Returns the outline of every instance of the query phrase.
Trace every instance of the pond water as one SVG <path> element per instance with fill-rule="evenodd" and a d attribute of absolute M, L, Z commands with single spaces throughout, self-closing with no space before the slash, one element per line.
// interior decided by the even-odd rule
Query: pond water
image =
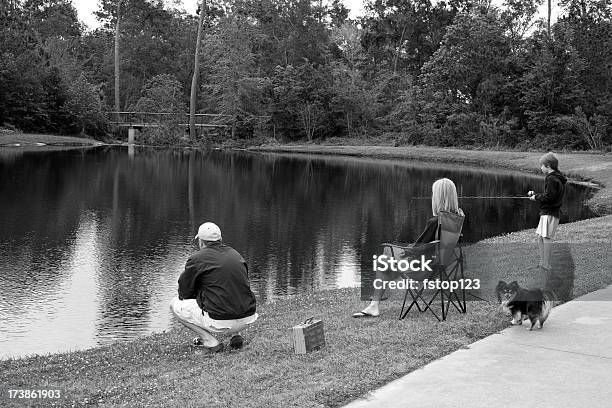
<path fill-rule="evenodd" d="M 417 237 L 431 211 L 429 199 L 413 199 L 430 195 L 432 182 L 441 177 L 452 178 L 462 196 L 508 196 L 543 189 L 543 177 L 443 164 L 354 158 L 211 151 L 139 149 L 135 151 L 122 147 L 102 147 L 90 149 L 50 152 L 0 151 L 0 357 L 81 349 L 168 329 L 172 319 L 167 303 L 176 293 L 177 279 L 194 248 L 191 239 L 202 221 L 215 221 L 221 228 L 225 242 L 240 252 L 249 264 L 252 287 L 260 302 L 307 291 L 359 286 L 361 268 L 371 268 L 372 256 L 384 241 L 409 241 Z M 537 204 L 525 199 L 464 199 L 459 202 L 467 215 L 463 239 L 468 242 L 524 228 L 535 228 L 538 218 Z M 562 223 L 593 216 L 582 202 L 592 194 L 586 188 L 569 185 Z"/>

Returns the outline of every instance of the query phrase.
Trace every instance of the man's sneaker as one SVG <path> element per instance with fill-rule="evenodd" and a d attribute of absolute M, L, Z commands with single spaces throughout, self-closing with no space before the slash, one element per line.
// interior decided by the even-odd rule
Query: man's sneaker
<path fill-rule="evenodd" d="M 206 348 L 209 354 L 211 354 L 223 352 L 225 347 L 223 343 L 221 342 L 216 346 L 212 347 L 208 347 L 202 346 L 202 347 Z"/>
<path fill-rule="evenodd" d="M 193 346 L 198 348 L 207 350 L 208 353 L 211 354 L 222 352 L 223 352 L 225 347 L 223 343 L 219 343 L 218 345 L 211 347 L 205 346 L 202 341 L 201 338 L 197 337 L 192 340 L 192 344 Z"/>
<path fill-rule="evenodd" d="M 243 347 L 244 341 L 243 337 L 240 335 L 235 335 L 231 337 L 230 340 L 229 344 L 231 349 L 240 349 Z"/>

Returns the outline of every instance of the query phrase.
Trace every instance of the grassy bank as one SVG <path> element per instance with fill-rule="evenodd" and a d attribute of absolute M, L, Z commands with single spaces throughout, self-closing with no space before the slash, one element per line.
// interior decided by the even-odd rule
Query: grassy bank
<path fill-rule="evenodd" d="M 103 144 L 99 141 L 84 137 L 61 136 L 44 134 L 10 133 L 0 133 L 0 150 L 15 151 L 42 151 L 61 150 L 73 148 L 80 148 L 84 146 L 93 146 Z"/>
<path fill-rule="evenodd" d="M 538 160 L 543 152 L 531 152 L 476 150 L 415 146 L 398 147 L 378 146 L 352 146 L 318 145 L 281 145 L 261 146 L 250 149 L 255 151 L 293 153 L 324 154 L 422 160 L 431 162 L 437 161 L 461 163 L 482 166 L 513 169 L 540 174 Z M 560 170 L 576 181 L 594 182 L 598 186 L 603 187 L 592 198 L 588 203 L 592 210 L 601 215 L 612 214 L 612 153 L 588 153 L 559 153 Z"/>
<path fill-rule="evenodd" d="M 264 407 L 288 406 L 305 407 L 338 406 L 447 354 L 506 327 L 507 319 L 494 303 L 469 302 L 467 315 L 459 315 L 454 309 L 446 322 L 438 323 L 432 316 L 412 313 L 403 321 L 396 320 L 401 305 L 396 292 L 384 306 L 383 315 L 377 319 L 352 319 L 349 314 L 364 307 L 356 289 L 344 289 L 303 295 L 263 305 L 259 308 L 260 318 L 247 334 L 249 344 L 239 352 L 224 352 L 211 358 L 189 347 L 190 332 L 177 325 L 167 332 L 132 341 L 84 351 L 4 361 L 0 361 L 1 406 L 36 404 L 29 401 L 7 399 L 7 389 L 60 389 L 63 396 L 58 406 L 171 406 Z M 570 298 L 612 284 L 610 245 L 612 233 L 612 215 L 559 226 L 559 239 L 571 242 L 568 252 L 572 259 Z M 532 264 L 537 263 L 537 252 L 533 243 L 533 229 L 490 239 L 466 248 L 467 265 L 473 272 L 486 274 L 489 281 L 516 279 L 524 283 L 534 279 Z M 535 168 L 539 153 L 457 151 L 453 149 L 343 147 L 338 153 L 345 154 L 444 160 L 512 168 Z M 290 328 L 311 315 L 324 319 L 327 345 L 323 350 L 304 356 L 295 356 L 292 351 Z M 582 179 L 590 179 L 610 187 L 609 155 L 561 155 L 562 169 Z M 328 146 L 307 146 L 300 149 L 324 149 Z M 595 198 L 610 192 L 603 187 Z M 497 254 L 493 260 L 489 256 L 492 250 Z"/>
<path fill-rule="evenodd" d="M 481 338 L 501 330 L 507 324 L 495 306 L 480 302 L 471 306 L 468 315 L 455 314 L 444 324 L 438 324 L 432 316 L 415 314 L 402 321 L 396 320 L 400 305 L 396 301 L 378 320 L 352 319 L 349 314 L 363 307 L 357 289 L 330 291 L 297 297 L 264 305 L 260 309 L 261 317 L 246 336 L 250 342 L 242 352 L 225 352 L 209 358 L 188 345 L 191 335 L 184 329 L 177 327 L 166 333 L 151 336 L 138 341 L 73 353 L 0 362 L 0 382 L 7 388 L 45 388 L 61 389 L 64 396 L 62 404 L 113 406 L 120 405 L 133 406 L 298 407 L 337 406 L 398 377 Z M 293 355 L 290 328 L 310 316 L 317 316 L 324 319 L 327 347 L 318 352 L 303 356 Z M 3 396 L 2 405 L 10 402 Z"/>

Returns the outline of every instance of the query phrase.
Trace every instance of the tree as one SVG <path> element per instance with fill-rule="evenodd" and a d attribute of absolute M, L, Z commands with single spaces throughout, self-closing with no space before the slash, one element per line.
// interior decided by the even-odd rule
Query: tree
<path fill-rule="evenodd" d="M 203 50 L 209 58 L 202 65 L 206 78 L 202 87 L 202 95 L 201 99 L 209 112 L 218 113 L 232 117 L 231 123 L 234 136 L 238 132 L 240 136 L 248 136 L 252 134 L 259 121 L 259 116 L 266 115 L 269 102 L 266 92 L 269 87 L 269 80 L 258 72 L 256 65 L 256 56 L 253 50 L 260 32 L 259 28 L 245 16 L 236 10 L 230 10 L 208 34 L 203 42 Z"/>
<path fill-rule="evenodd" d="M 164 115 L 156 116 L 159 126 L 147 129 L 143 133 L 146 139 L 153 144 L 177 144 L 181 135 L 182 131 L 179 125 L 181 122 L 186 109 L 183 99 L 183 91 L 182 86 L 178 80 L 171 74 L 161 74 L 152 78 L 145 83 L 141 91 L 142 95 L 137 102 L 130 109 L 139 112 L 148 112 L 163 113 Z M 143 114 L 143 121 L 150 121 L 152 116 Z"/>
<path fill-rule="evenodd" d="M 443 41 L 443 45 L 423 67 L 421 81 L 426 86 L 446 92 L 453 99 L 486 111 L 486 101 L 482 98 L 487 86 L 493 82 L 499 80 L 505 70 L 510 50 L 509 42 L 500 23 L 498 14 L 495 10 L 480 10 L 458 15 L 453 25 L 449 27 Z"/>
<path fill-rule="evenodd" d="M 396 0 L 372 0 L 365 3 L 366 15 L 361 21 L 364 32 L 362 39 L 362 44 L 375 66 L 380 66 L 389 70 L 394 74 L 405 71 L 414 76 L 418 75 L 421 67 L 431 56 L 439 46 L 447 26 L 451 24 L 455 15 L 469 1 L 437 2 L 434 6 L 431 0 L 400 1 Z"/>
<path fill-rule="evenodd" d="M 364 62 L 366 58 L 361 42 L 363 33 L 355 23 L 351 22 L 346 22 L 338 27 L 333 27 L 331 31 L 331 39 L 333 43 L 341 52 L 340 58 L 344 59 L 350 69 L 356 69 Z"/>
<path fill-rule="evenodd" d="M 561 116 L 570 115 L 574 113 L 576 107 L 585 105 L 585 89 L 581 82 L 584 75 L 585 63 L 578 51 L 571 43 L 571 33 L 555 25 L 553 29 L 553 36 L 549 37 L 544 29 L 535 33 L 533 37 L 527 41 L 525 54 L 521 56 L 520 62 L 524 71 L 519 81 L 521 94 L 520 99 L 522 115 L 522 121 L 531 139 L 551 147 L 562 145 L 566 143 L 577 149 L 576 142 L 582 143 L 580 138 L 566 134 L 563 141 L 558 136 L 564 131 L 557 127 L 557 119 Z"/>
<path fill-rule="evenodd" d="M 197 18 L 167 7 L 164 2 L 149 0 L 122 0 L 120 18 L 120 73 L 121 77 L 120 98 L 120 110 L 124 110 L 138 100 L 141 88 L 147 80 L 157 75 L 172 72 L 187 91 L 192 78 L 193 60 L 193 48 L 197 34 L 196 25 Z M 95 78 L 108 84 L 105 89 L 108 100 L 113 100 L 114 53 L 112 39 L 116 30 L 116 22 L 117 0 L 100 0 L 100 8 L 96 13 L 102 27 L 86 36 L 87 46 L 92 53 L 83 55 L 85 60 L 94 59 L 87 67 L 95 72 Z M 91 46 L 99 47 L 91 50 Z M 185 99 L 189 97 L 187 92 Z"/>
<path fill-rule="evenodd" d="M 206 7 L 206 0 L 202 0 L 200 8 L 196 44 L 195 49 L 194 66 L 191 86 L 189 118 L 189 127 L 190 137 L 192 141 L 195 141 L 197 134 L 195 126 L 195 116 L 197 97 L 197 91 L 200 63 L 200 52 L 203 24 Z"/>
<path fill-rule="evenodd" d="M 549 38 L 551 34 L 551 12 L 552 8 L 551 4 L 551 0 L 547 0 L 547 31 Z"/>
<path fill-rule="evenodd" d="M 380 90 L 373 84 L 365 81 L 359 70 L 341 62 L 334 62 L 330 67 L 332 71 L 333 79 L 333 83 L 331 105 L 332 112 L 336 114 L 334 121 L 339 131 L 346 132 L 347 136 L 352 137 L 364 137 L 367 133 L 373 129 L 373 125 L 380 109 L 379 98 L 382 96 Z"/>
<path fill-rule="evenodd" d="M 141 91 L 142 95 L 137 102 L 131 109 L 138 112 L 149 112 L 185 114 L 185 104 L 183 101 L 183 91 L 182 86 L 178 80 L 171 74 L 161 74 L 152 78 L 145 83 Z"/>
<path fill-rule="evenodd" d="M 114 91 L 115 109 L 117 113 L 117 122 L 121 121 L 119 113 L 121 111 L 120 102 L 120 62 L 119 49 L 120 27 L 121 8 L 121 4 L 122 0 L 117 0 L 116 19 L 115 33 L 114 48 L 114 82 L 115 86 Z"/>
<path fill-rule="evenodd" d="M 453 24 L 449 26 L 441 46 L 423 67 L 419 82 L 426 92 L 422 94 L 435 100 L 430 120 L 442 128 L 449 128 L 444 132 L 452 132 L 460 143 L 474 142 L 474 138 L 479 132 L 481 121 L 489 121 L 503 112 L 505 105 L 503 89 L 509 75 L 508 62 L 511 55 L 511 42 L 507 35 L 497 10 L 485 8 L 477 8 L 471 11 L 457 15 Z"/>
<path fill-rule="evenodd" d="M 300 136 L 304 136 L 309 140 L 334 134 L 336 129 L 330 104 L 333 98 L 332 78 L 328 70 L 324 66 L 315 67 L 311 62 L 295 67 L 291 66 L 283 67 L 278 66 L 272 79 L 272 120 L 277 128 L 283 131 L 289 138 L 294 139 Z M 327 132 L 321 132 L 324 128 Z"/>
<path fill-rule="evenodd" d="M 500 16 L 503 21 L 503 24 L 506 28 L 510 37 L 513 41 L 513 49 L 519 48 L 522 44 L 526 33 L 533 27 L 539 4 L 542 0 L 504 0 L 504 6 L 500 13 Z"/>
<path fill-rule="evenodd" d="M 103 136 L 107 128 L 107 122 L 103 114 L 99 96 L 99 92 L 97 88 L 91 84 L 83 74 L 71 82 L 67 89 L 67 99 L 63 106 L 63 110 L 66 112 L 66 116 L 74 123 L 75 131 L 85 134 L 96 136 Z"/>
<path fill-rule="evenodd" d="M 75 50 L 80 43 L 81 27 L 75 10 L 69 0 L 29 0 L 24 2 L 13 2 L 0 5 L 0 24 L 3 28 L 0 33 L 0 124 L 6 123 L 27 131 L 69 132 L 72 118 L 63 108 L 69 97 L 69 85 L 81 75 L 81 63 L 77 60 Z"/>

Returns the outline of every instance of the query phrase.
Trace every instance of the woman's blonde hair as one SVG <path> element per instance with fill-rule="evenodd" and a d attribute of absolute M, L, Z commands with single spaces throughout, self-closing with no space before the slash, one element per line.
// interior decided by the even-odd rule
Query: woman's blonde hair
<path fill-rule="evenodd" d="M 438 215 L 440 211 L 446 211 L 454 213 L 459 213 L 457 190 L 455 185 L 449 178 L 443 178 L 434 182 L 432 189 L 432 211 L 434 216 Z"/>

